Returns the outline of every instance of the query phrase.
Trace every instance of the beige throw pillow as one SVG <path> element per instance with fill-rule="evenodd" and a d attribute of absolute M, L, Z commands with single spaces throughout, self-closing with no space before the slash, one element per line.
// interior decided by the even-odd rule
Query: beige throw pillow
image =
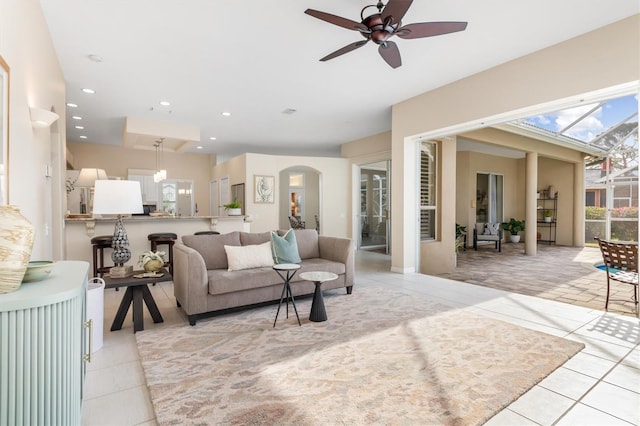
<path fill-rule="evenodd" d="M 234 271 L 262 267 L 269 267 L 274 265 L 271 249 L 271 241 L 258 245 L 236 246 L 231 246 L 225 245 L 224 248 L 227 255 L 228 267 L 228 271 Z"/>

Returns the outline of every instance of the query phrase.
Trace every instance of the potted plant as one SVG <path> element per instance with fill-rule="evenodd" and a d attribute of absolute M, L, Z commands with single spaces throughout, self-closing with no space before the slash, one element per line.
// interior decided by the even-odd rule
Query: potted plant
<path fill-rule="evenodd" d="M 164 265 L 164 257 L 166 253 L 163 251 L 145 251 L 139 256 L 138 265 L 142 267 L 147 272 L 156 272 L 162 269 Z"/>
<path fill-rule="evenodd" d="M 466 250 L 466 226 L 460 225 L 456 223 L 456 231 L 455 250 L 456 254 L 459 254 L 460 248 L 465 248 Z"/>
<path fill-rule="evenodd" d="M 543 217 L 545 222 L 549 223 L 552 222 L 553 212 L 550 210 L 544 210 L 543 213 Z"/>
<path fill-rule="evenodd" d="M 238 216 L 242 214 L 241 208 L 241 204 L 238 200 L 234 198 L 232 202 L 222 205 L 229 216 Z"/>
<path fill-rule="evenodd" d="M 513 243 L 518 243 L 520 240 L 520 235 L 517 234 L 521 231 L 524 231 L 525 227 L 525 220 L 520 221 L 510 217 L 510 221 L 506 223 L 503 223 L 503 228 L 508 231 L 509 231 L 510 235 L 510 241 Z"/>

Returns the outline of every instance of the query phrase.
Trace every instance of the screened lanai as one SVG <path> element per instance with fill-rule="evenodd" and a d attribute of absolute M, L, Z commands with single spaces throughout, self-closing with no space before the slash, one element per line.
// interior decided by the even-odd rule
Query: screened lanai
<path fill-rule="evenodd" d="M 510 123 L 510 125 L 534 132 L 547 139 L 552 139 L 554 143 L 581 149 L 587 156 L 585 161 L 585 241 L 587 245 L 594 243 L 594 237 L 617 240 L 638 241 L 638 95 L 634 94 L 527 118 Z"/>

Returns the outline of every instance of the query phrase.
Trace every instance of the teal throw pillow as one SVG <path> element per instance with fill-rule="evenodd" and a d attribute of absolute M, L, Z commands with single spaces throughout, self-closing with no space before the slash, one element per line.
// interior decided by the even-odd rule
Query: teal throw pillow
<path fill-rule="evenodd" d="M 300 263 L 301 259 L 299 255 L 296 238 L 293 229 L 289 229 L 284 236 L 280 236 L 274 231 L 271 232 L 271 244 L 273 257 L 275 264 L 296 263 Z"/>

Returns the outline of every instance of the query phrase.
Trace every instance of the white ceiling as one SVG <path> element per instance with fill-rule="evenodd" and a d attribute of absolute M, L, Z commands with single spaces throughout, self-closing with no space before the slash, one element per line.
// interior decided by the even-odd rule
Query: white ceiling
<path fill-rule="evenodd" d="M 85 142 L 122 145 L 125 119 L 131 117 L 190 127 L 200 130 L 200 142 L 180 144 L 182 152 L 216 153 L 221 160 L 246 152 L 281 154 L 338 156 L 341 143 L 390 130 L 392 104 L 640 12 L 640 2 L 628 0 L 543 0 L 525 3 L 511 0 L 415 0 L 402 23 L 433 21 L 468 21 L 467 31 L 431 38 L 408 40 L 396 39 L 404 65 L 394 70 L 381 59 L 374 43 L 324 63 L 317 59 L 361 38 L 360 34 L 319 20 L 303 13 L 308 7 L 358 21 L 362 7 L 375 1 L 359 0 L 226 0 L 40 0 L 67 85 L 67 101 L 80 105 L 67 113 L 67 139 L 81 142 L 80 134 L 88 136 Z M 71 115 L 81 115 L 85 131 L 76 131 Z M 95 88 L 96 94 L 84 94 L 80 88 Z M 102 63 L 88 59 L 91 54 L 102 56 Z M 158 105 L 163 99 L 172 102 L 168 109 Z M 222 117 L 222 111 L 231 111 L 232 117 Z M 298 111 L 293 114 L 282 114 L 288 108 Z"/>

